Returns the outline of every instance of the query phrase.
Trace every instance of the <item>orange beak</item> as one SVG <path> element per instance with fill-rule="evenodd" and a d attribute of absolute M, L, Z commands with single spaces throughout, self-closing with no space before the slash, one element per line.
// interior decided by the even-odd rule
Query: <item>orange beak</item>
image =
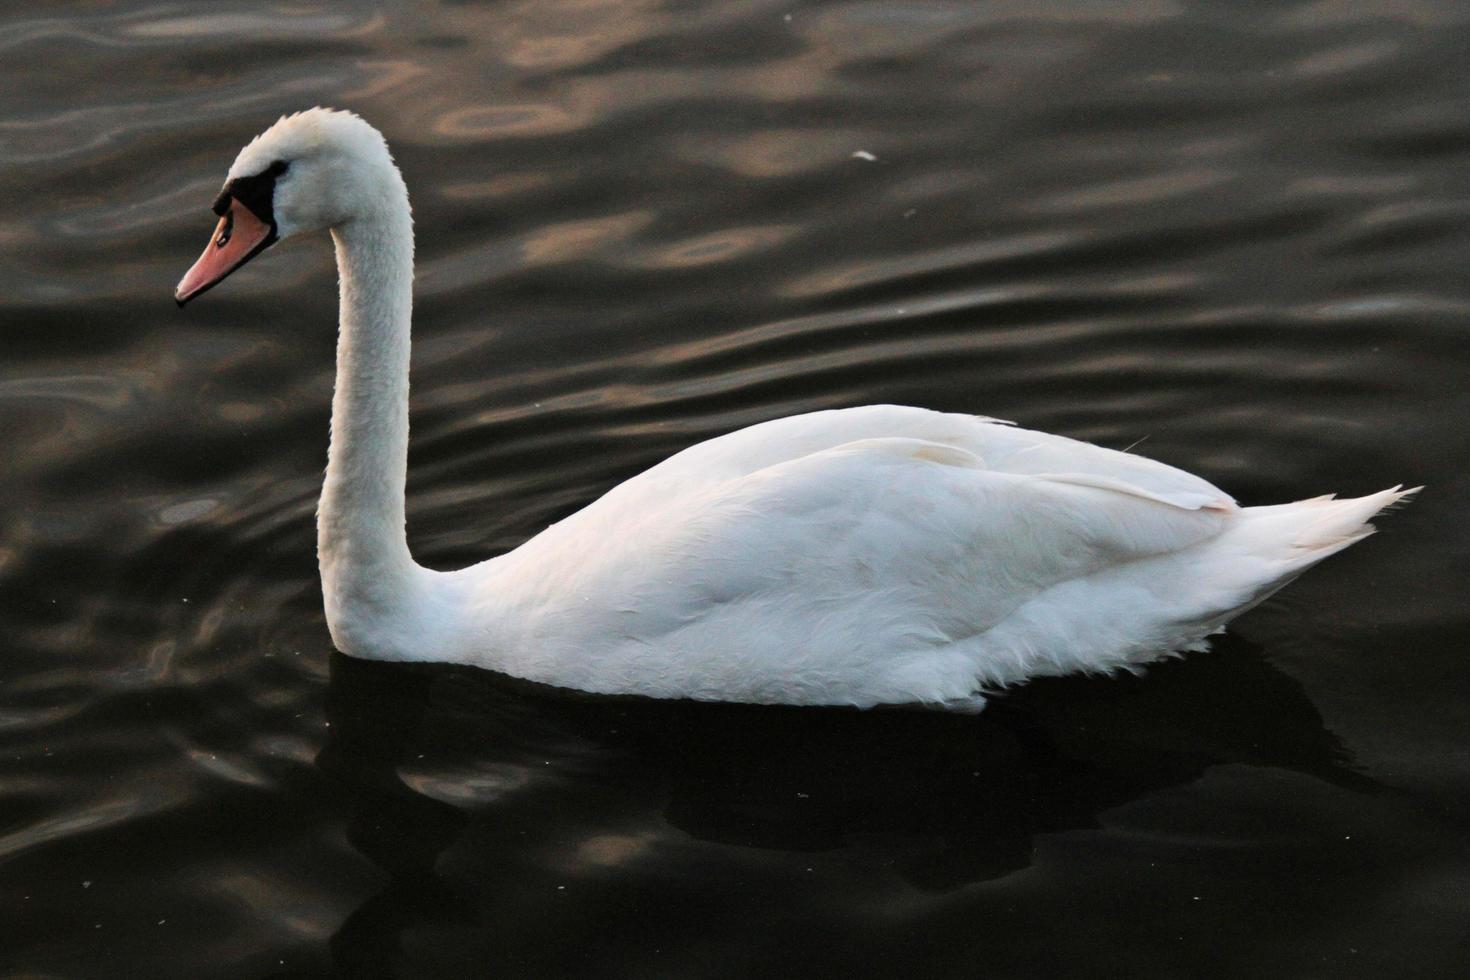
<path fill-rule="evenodd" d="M 181 279 L 175 291 L 175 301 L 181 306 L 218 283 L 278 239 L 273 226 L 264 222 L 240 202 L 230 198 L 227 209 L 220 220 L 209 243 L 200 257 Z"/>

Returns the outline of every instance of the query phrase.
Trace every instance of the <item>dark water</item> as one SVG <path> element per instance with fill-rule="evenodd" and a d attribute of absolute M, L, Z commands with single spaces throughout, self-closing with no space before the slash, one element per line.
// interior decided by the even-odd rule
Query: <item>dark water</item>
<path fill-rule="evenodd" d="M 1469 962 L 1470 483 L 1470 115 L 1470 6 L 1451 0 L 692 3 L 526 0 L 491 4 L 208 3 L 13 5 L 0 17 L 0 637 L 0 974 L 56 977 L 347 976 L 1464 976 Z M 1202 473 L 1249 504 L 1425 482 L 1423 499 L 1247 617 L 1213 652 L 1124 679 L 1064 679 L 1019 690 L 978 718 L 561 698 L 471 669 L 354 663 L 330 652 L 313 558 L 313 511 L 327 435 L 336 293 L 325 239 L 284 245 L 181 314 L 169 292 L 209 235 L 208 204 L 238 146 L 284 111 L 319 103 L 356 108 L 388 134 L 413 192 L 420 238 L 409 514 L 415 552 L 438 568 L 495 555 L 679 447 L 748 423 L 806 409 L 887 401 L 995 415 L 1148 455 Z"/>

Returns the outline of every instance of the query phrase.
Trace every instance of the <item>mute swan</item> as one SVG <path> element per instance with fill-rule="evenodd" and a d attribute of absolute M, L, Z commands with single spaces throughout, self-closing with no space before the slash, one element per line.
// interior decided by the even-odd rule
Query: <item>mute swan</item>
<path fill-rule="evenodd" d="M 458 571 L 438 573 L 415 564 L 405 541 L 405 510 L 413 232 L 406 186 L 380 133 L 352 113 L 318 108 L 283 118 L 241 150 L 212 209 L 221 217 L 211 241 L 175 291 L 182 306 L 280 239 L 325 228 L 332 234 L 340 278 L 340 321 L 328 464 L 319 509 L 318 552 L 328 626 L 337 649 L 360 658 L 469 663 L 540 682 L 593 692 L 762 703 L 872 705 L 923 702 L 957 710 L 980 710 L 986 692 L 1039 675 L 1128 669 L 1177 651 L 1203 649 L 1204 638 L 1317 562 L 1372 533 L 1369 517 L 1414 492 L 1397 487 L 1354 500 L 1317 499 L 1245 509 L 1205 480 L 1160 463 L 984 418 L 887 405 L 823 411 L 765 422 L 685 449 L 500 557 Z"/>

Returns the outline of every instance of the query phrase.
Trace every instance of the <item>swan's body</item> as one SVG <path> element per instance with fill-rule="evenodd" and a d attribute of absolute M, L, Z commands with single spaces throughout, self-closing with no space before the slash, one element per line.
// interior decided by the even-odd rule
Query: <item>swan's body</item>
<path fill-rule="evenodd" d="M 322 226 L 332 229 L 341 279 L 341 318 L 331 446 L 319 517 L 319 555 L 329 627 L 338 649 L 362 658 L 470 663 L 540 682 L 595 692 L 769 703 L 870 705 L 921 701 L 974 710 L 985 691 L 1035 676 L 1126 668 L 1191 648 L 1308 567 L 1373 532 L 1369 517 L 1412 491 L 1390 490 L 1354 500 L 1317 499 L 1248 509 L 1200 478 L 1148 459 L 979 418 L 888 405 L 822 412 L 770 421 L 691 447 L 617 488 L 510 553 L 453 573 L 432 572 L 412 562 L 404 531 L 413 228 L 402 180 L 377 132 L 351 114 L 314 110 L 283 119 L 240 153 L 219 212 L 257 238 L 209 248 L 179 288 L 181 302 L 214 284 L 277 237 Z"/>

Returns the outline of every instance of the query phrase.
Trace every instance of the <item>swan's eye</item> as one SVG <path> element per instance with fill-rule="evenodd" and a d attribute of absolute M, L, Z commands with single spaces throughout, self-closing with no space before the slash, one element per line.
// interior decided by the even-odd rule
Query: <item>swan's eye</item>
<path fill-rule="evenodd" d="M 273 178 L 278 177 L 286 172 L 289 168 L 289 164 L 286 161 L 276 160 L 264 171 L 265 175 Z"/>

